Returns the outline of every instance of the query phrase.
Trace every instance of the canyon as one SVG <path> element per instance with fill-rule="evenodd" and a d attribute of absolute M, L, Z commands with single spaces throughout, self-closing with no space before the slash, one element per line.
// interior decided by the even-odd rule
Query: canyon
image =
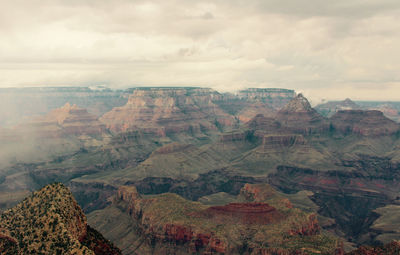
<path fill-rule="evenodd" d="M 49 104 L 34 113 L 21 110 L 18 124 L 4 125 L 0 130 L 0 210 L 5 210 L 15 205 L 31 192 L 53 182 L 62 182 L 68 187 L 88 217 L 89 224 L 115 243 L 126 254 L 185 254 L 189 253 L 290 254 L 327 254 L 368 251 L 372 245 L 379 249 L 393 249 L 383 246 L 400 238 L 398 231 L 394 229 L 399 202 L 400 160 L 400 125 L 370 104 L 371 110 L 348 99 L 343 102 L 313 107 L 303 95 L 284 89 L 245 89 L 234 94 L 218 92 L 207 88 L 163 87 L 143 88 L 139 87 L 121 91 L 83 89 L 47 90 L 40 92 L 42 97 L 50 95 Z M 68 102 L 57 103 L 53 98 L 62 98 Z M 37 91 L 31 95 L 25 91 L 24 97 L 38 95 Z M 273 233 L 276 239 L 270 240 L 267 233 Z"/>

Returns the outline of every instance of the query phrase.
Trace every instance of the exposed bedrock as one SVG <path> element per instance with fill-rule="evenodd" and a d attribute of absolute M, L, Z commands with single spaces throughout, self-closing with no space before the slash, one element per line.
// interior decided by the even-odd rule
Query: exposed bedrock
<path fill-rule="evenodd" d="M 308 190 L 313 191 L 314 195 L 310 198 L 320 207 L 319 213 L 324 216 L 334 218 L 340 230 L 348 236 L 350 241 L 358 243 L 369 243 L 373 241 L 374 235 L 370 233 L 370 227 L 379 215 L 373 211 L 377 208 L 393 202 L 399 192 L 398 187 L 394 185 L 393 176 L 389 179 L 384 175 L 375 177 L 366 175 L 366 172 L 356 171 L 349 172 L 341 171 L 318 171 L 293 167 L 279 166 L 276 174 L 270 176 L 270 182 L 276 187 L 288 193 L 295 192 L 302 190 Z M 399 169 L 385 169 L 394 173 Z M 364 170 L 367 165 L 363 164 Z"/>

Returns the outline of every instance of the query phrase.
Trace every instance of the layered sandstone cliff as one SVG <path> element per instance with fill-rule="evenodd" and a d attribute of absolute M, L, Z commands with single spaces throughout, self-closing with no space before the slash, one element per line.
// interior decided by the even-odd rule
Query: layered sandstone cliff
<path fill-rule="evenodd" d="M 134 90 L 125 106 L 115 108 L 102 116 L 101 120 L 114 132 L 122 132 L 130 130 L 139 130 L 164 136 L 170 134 L 181 132 L 198 133 L 206 131 L 216 131 L 225 126 L 229 126 L 233 125 L 235 121 L 233 117 L 221 110 L 213 101 L 218 99 L 220 94 L 210 89 L 200 88 L 139 88 Z"/>

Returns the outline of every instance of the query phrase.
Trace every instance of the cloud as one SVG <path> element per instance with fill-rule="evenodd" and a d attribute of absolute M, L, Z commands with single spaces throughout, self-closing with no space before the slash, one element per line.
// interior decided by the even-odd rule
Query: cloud
<path fill-rule="evenodd" d="M 254 0 L 250 1 L 238 0 L 195 1 L 173 0 L 168 1 L 122 0 L 109 1 L 105 0 L 16 0 L 12 1 L 0 0 L 0 87 L 15 86 L 42 86 L 107 84 L 112 87 L 125 87 L 139 85 L 185 85 L 210 86 L 225 91 L 250 86 L 286 87 L 308 92 L 314 99 L 323 98 L 367 97 L 367 93 L 360 93 L 359 89 L 371 92 L 378 88 L 386 93 L 376 93 L 377 99 L 385 99 L 391 95 L 392 99 L 400 100 L 400 93 L 395 96 L 400 83 L 400 48 L 400 3 L 396 0 L 341 0 L 333 1 L 311 0 Z M 340 93 L 323 93 L 323 91 L 337 91 L 340 87 Z"/>

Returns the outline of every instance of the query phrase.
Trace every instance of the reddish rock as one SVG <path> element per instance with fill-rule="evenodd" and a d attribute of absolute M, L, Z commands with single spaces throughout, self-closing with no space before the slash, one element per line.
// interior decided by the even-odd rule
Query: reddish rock
<path fill-rule="evenodd" d="M 399 130 L 399 124 L 385 117 L 382 112 L 373 110 L 364 111 L 362 110 L 348 110 L 346 111 L 339 111 L 334 115 L 330 118 L 332 125 L 335 130 L 344 134 L 356 134 L 364 136 L 374 136 L 391 135 L 397 133 Z"/>
<path fill-rule="evenodd" d="M 204 213 L 206 216 L 218 222 L 239 222 L 243 224 L 268 224 L 272 222 L 275 222 L 282 218 L 282 216 L 275 208 L 271 206 L 266 203 L 232 203 L 222 206 L 214 206 L 207 209 Z"/>
<path fill-rule="evenodd" d="M 176 242 L 180 243 L 184 243 L 188 242 L 192 240 L 194 236 L 193 232 L 190 228 L 183 226 L 172 224 L 166 224 L 164 227 L 165 232 L 165 236 L 167 240 Z M 206 235 L 201 235 L 204 236 Z"/>
<path fill-rule="evenodd" d="M 111 111 L 103 115 L 101 119 L 113 132 L 123 132 L 137 129 L 162 136 L 175 133 L 186 132 L 193 134 L 199 134 L 205 131 L 217 131 L 220 127 L 233 125 L 235 122 L 234 118 L 220 109 L 213 101 L 218 99 L 221 95 L 217 92 L 210 89 L 200 88 L 139 88 L 134 90 L 125 106 L 115 108 Z"/>
<path fill-rule="evenodd" d="M 301 94 L 299 94 L 277 113 L 276 117 L 276 121 L 279 122 L 279 130 L 281 131 L 293 133 L 308 134 L 323 132 L 329 129 L 329 125 L 324 117 L 322 116 L 313 109 L 307 99 Z"/>
<path fill-rule="evenodd" d="M 96 116 L 88 113 L 86 109 L 80 108 L 75 105 L 71 105 L 68 103 L 62 107 L 54 110 L 47 114 L 43 119 L 50 122 L 55 121 L 61 126 L 63 130 L 66 134 L 79 135 L 93 135 L 100 134 L 105 132 L 105 125 L 99 122 Z"/>
<path fill-rule="evenodd" d="M 208 207 L 195 202 L 182 200 L 179 196 L 172 194 L 166 194 L 146 199 L 140 197 L 134 187 L 121 187 L 116 198 L 127 202 L 126 209 L 137 224 L 138 231 L 147 238 L 149 244 L 162 249 L 182 250 L 189 254 L 237 254 L 243 247 L 250 254 L 305 254 L 301 248 L 261 248 L 254 243 L 249 247 L 241 243 L 242 238 L 253 238 L 249 236 L 266 234 L 269 230 L 271 235 L 282 235 L 289 239 L 295 239 L 319 234 L 319 226 L 315 214 L 306 214 L 295 208 L 291 209 L 292 205 L 287 199 L 283 199 L 268 185 L 245 185 L 240 196 L 248 195 L 252 199 L 262 200 L 266 199 L 274 203 L 274 207 L 265 202 L 255 202 L 233 203 L 221 206 L 214 206 Z M 166 202 L 179 215 L 171 216 L 169 211 L 167 215 L 160 210 L 160 202 L 164 207 Z M 119 201 L 115 201 L 120 206 L 125 207 Z M 260 228 L 265 230 L 257 232 Z M 279 207 L 275 207 L 276 203 Z"/>

